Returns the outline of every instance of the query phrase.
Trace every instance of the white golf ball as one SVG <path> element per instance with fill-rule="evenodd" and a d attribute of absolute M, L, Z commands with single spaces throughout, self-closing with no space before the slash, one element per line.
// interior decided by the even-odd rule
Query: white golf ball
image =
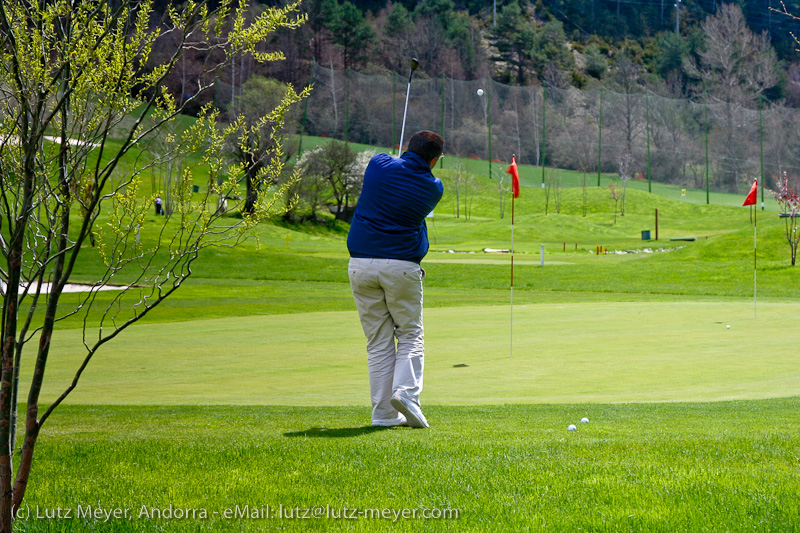
<path fill-rule="evenodd" d="M 586 417 L 584 417 L 581 419 L 581 423 L 588 423 L 589 421 L 590 420 Z"/>
<path fill-rule="evenodd" d="M 571 423 L 568 427 L 568 431 L 576 431 L 577 429 L 576 425 L 572 424 Z"/>
<path fill-rule="evenodd" d="M 730 327 L 732 326 L 728 325 L 727 324 L 726 329 L 730 329 Z"/>
<path fill-rule="evenodd" d="M 477 95 L 480 96 L 482 96 L 484 93 L 483 89 L 478 89 L 477 91 Z"/>

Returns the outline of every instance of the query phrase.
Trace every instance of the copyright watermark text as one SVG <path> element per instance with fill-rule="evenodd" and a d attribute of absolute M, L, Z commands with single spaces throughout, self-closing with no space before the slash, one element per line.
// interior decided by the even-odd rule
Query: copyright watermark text
<path fill-rule="evenodd" d="M 98 505 L 77 505 L 73 507 L 48 507 L 24 505 L 15 511 L 15 519 L 24 521 L 33 520 L 75 520 L 101 522 L 136 520 L 221 520 L 229 521 L 240 520 L 376 520 L 396 522 L 403 520 L 454 520 L 460 518 L 460 510 L 451 508 L 380 508 L 366 507 L 362 508 L 331 505 L 316 505 L 311 507 L 261 504 L 246 504 L 216 509 L 197 507 L 184 507 L 172 505 L 129 507 Z"/>

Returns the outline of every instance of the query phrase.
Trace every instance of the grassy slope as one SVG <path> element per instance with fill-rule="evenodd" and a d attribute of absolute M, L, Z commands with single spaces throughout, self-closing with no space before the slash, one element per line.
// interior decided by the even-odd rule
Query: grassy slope
<path fill-rule="evenodd" d="M 741 297 L 752 295 L 752 230 L 747 209 L 719 206 L 705 206 L 670 200 L 636 190 L 628 191 L 627 216 L 615 218 L 606 190 L 594 188 L 587 191 L 591 206 L 586 217 L 581 216 L 582 190 L 564 190 L 561 214 L 543 214 L 543 191 L 525 188 L 516 210 L 515 245 L 517 266 L 516 287 L 520 304 L 548 300 L 554 292 L 569 298 L 595 299 L 599 293 L 622 299 L 641 298 L 661 299 L 675 295 Z M 147 320 L 156 321 L 293 312 L 352 309 L 345 269 L 346 253 L 345 232 L 321 233 L 266 224 L 258 230 L 258 245 L 253 241 L 235 250 L 208 250 L 195 265 L 193 279 Z M 490 303 L 506 297 L 509 277 L 509 256 L 479 253 L 485 248 L 510 248 L 510 217 L 500 218 L 492 183 L 484 179 L 475 198 L 471 220 L 453 217 L 451 192 L 447 193 L 428 228 L 433 242 L 425 264 L 430 274 L 426 283 L 428 307 Z M 759 221 L 759 296 L 766 298 L 795 298 L 800 288 L 789 264 L 782 223 L 773 213 L 765 212 Z M 75 279 L 89 279 L 101 269 L 98 252 L 87 247 Z M 636 250 L 644 248 L 664 248 L 672 251 L 662 253 L 595 256 L 598 246 L 613 250 Z M 641 241 L 641 230 L 649 229 L 655 237 L 655 208 L 659 208 L 659 242 Z M 142 231 L 143 243 L 152 242 L 156 219 L 149 216 Z M 539 269 L 541 244 L 545 245 L 545 269 Z M 677 237 L 697 237 L 695 242 L 668 241 Z M 449 250 L 478 253 L 452 255 Z M 74 320 L 65 326 L 80 325 Z"/>

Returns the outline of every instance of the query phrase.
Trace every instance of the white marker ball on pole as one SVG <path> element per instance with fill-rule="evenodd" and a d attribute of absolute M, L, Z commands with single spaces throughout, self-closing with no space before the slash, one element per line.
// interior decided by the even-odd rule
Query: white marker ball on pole
<path fill-rule="evenodd" d="M 480 87 L 477 91 L 477 95 L 480 96 L 482 96 L 484 93 L 483 89 L 480 89 Z"/>

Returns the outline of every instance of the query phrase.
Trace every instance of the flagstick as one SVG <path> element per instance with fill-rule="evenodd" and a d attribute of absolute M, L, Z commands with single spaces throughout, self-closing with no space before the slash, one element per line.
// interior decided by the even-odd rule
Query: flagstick
<path fill-rule="evenodd" d="M 513 358 L 513 295 L 514 279 L 513 275 L 514 259 L 514 246 L 515 200 L 519 193 L 519 180 L 516 162 L 515 155 L 512 155 L 512 162 L 507 171 L 512 177 L 512 209 L 511 232 L 511 272 L 510 295 L 510 358 Z"/>
<path fill-rule="evenodd" d="M 510 302 L 511 315 L 510 324 L 510 358 L 513 358 L 513 299 L 514 277 L 513 275 L 514 271 L 514 202 L 515 198 L 512 192 L 512 213 L 511 236 L 511 279 Z"/>
<path fill-rule="evenodd" d="M 757 315 L 757 214 L 758 210 L 756 207 L 754 210 L 754 319 Z"/>

